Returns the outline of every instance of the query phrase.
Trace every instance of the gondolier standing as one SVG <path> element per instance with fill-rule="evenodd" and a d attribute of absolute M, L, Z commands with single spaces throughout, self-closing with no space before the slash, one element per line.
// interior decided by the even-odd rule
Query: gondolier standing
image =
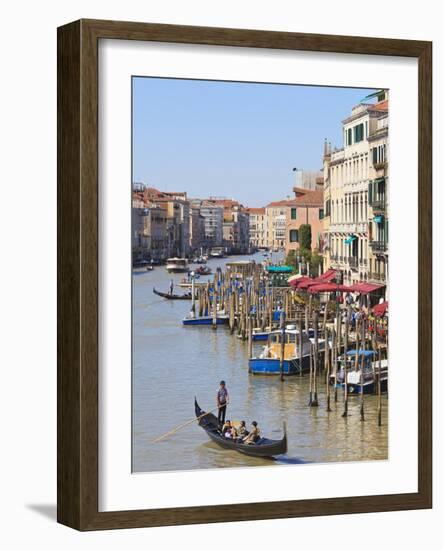
<path fill-rule="evenodd" d="M 225 381 L 223 379 L 220 383 L 220 386 L 217 392 L 217 398 L 216 396 L 218 411 L 218 422 L 222 427 L 225 421 L 227 405 L 229 402 L 229 395 L 227 390 Z"/>

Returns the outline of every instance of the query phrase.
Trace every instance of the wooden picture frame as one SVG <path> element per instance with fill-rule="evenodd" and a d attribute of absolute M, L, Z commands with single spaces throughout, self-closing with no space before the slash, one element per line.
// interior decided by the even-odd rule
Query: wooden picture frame
<path fill-rule="evenodd" d="M 80 20 L 58 28 L 58 522 L 80 530 L 91 530 L 310 516 L 428 508 L 432 507 L 432 371 L 432 237 L 432 46 L 431 42 L 373 38 L 307 34 L 91 20 Z M 419 238 L 418 263 L 420 267 L 418 303 L 419 318 L 418 437 L 418 489 L 417 493 L 290 501 L 110 512 L 98 512 L 98 183 L 98 43 L 100 39 L 116 39 L 295 50 L 411 57 L 418 59 L 419 111 L 418 129 L 419 137 L 418 194 Z"/>

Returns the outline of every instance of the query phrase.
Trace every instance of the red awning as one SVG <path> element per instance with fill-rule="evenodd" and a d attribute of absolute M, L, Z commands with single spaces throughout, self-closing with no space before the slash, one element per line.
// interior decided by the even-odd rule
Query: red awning
<path fill-rule="evenodd" d="M 318 284 L 318 280 L 307 277 L 306 280 L 305 280 L 299 284 L 298 284 L 296 288 L 299 289 L 305 290 L 309 288 L 309 287 L 313 285 Z"/>
<path fill-rule="evenodd" d="M 386 302 L 383 302 L 374 306 L 373 309 L 374 316 L 381 317 L 385 314 L 388 309 L 388 301 L 384 301 Z"/>
<path fill-rule="evenodd" d="M 311 293 L 334 292 L 350 292 L 352 288 L 345 285 L 343 285 L 332 283 L 321 283 L 315 284 L 310 286 L 308 290 Z"/>
<path fill-rule="evenodd" d="M 385 285 L 381 285 L 370 283 L 357 283 L 353 285 L 348 289 L 352 292 L 357 292 L 361 294 L 368 294 L 377 290 L 381 289 L 385 287 Z"/>
<path fill-rule="evenodd" d="M 290 286 L 295 288 L 299 288 L 299 285 L 305 282 L 313 281 L 314 280 L 309 277 L 305 276 L 303 276 L 296 279 L 292 280 L 289 282 Z"/>
<path fill-rule="evenodd" d="M 332 269 L 328 269 L 327 271 L 318 277 L 317 278 L 318 281 L 324 282 L 326 282 L 324 283 L 333 281 L 336 277 L 336 270 Z"/>

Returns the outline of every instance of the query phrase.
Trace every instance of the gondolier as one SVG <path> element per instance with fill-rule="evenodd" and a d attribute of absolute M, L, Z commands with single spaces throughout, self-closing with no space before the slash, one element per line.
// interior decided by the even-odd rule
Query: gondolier
<path fill-rule="evenodd" d="M 225 381 L 223 379 L 220 383 L 220 386 L 217 392 L 216 400 L 218 409 L 218 422 L 222 427 L 225 421 L 227 405 L 229 402 L 229 395 L 227 390 Z"/>

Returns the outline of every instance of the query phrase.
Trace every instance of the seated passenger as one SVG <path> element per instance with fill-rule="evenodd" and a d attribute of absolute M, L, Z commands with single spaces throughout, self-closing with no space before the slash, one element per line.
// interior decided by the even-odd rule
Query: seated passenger
<path fill-rule="evenodd" d="M 222 428 L 222 435 L 226 435 L 225 434 L 228 430 L 231 431 L 232 429 L 232 425 L 230 420 L 226 420 L 226 421 Z"/>
<path fill-rule="evenodd" d="M 246 424 L 244 420 L 243 419 L 240 423 L 240 425 L 237 431 L 237 438 L 239 442 L 243 441 L 245 437 L 249 434 L 248 430 L 246 428 Z"/>
<path fill-rule="evenodd" d="M 243 443 L 248 444 L 255 444 L 260 438 L 260 430 L 256 421 L 252 421 L 252 427 L 250 433 L 244 438 Z"/>

